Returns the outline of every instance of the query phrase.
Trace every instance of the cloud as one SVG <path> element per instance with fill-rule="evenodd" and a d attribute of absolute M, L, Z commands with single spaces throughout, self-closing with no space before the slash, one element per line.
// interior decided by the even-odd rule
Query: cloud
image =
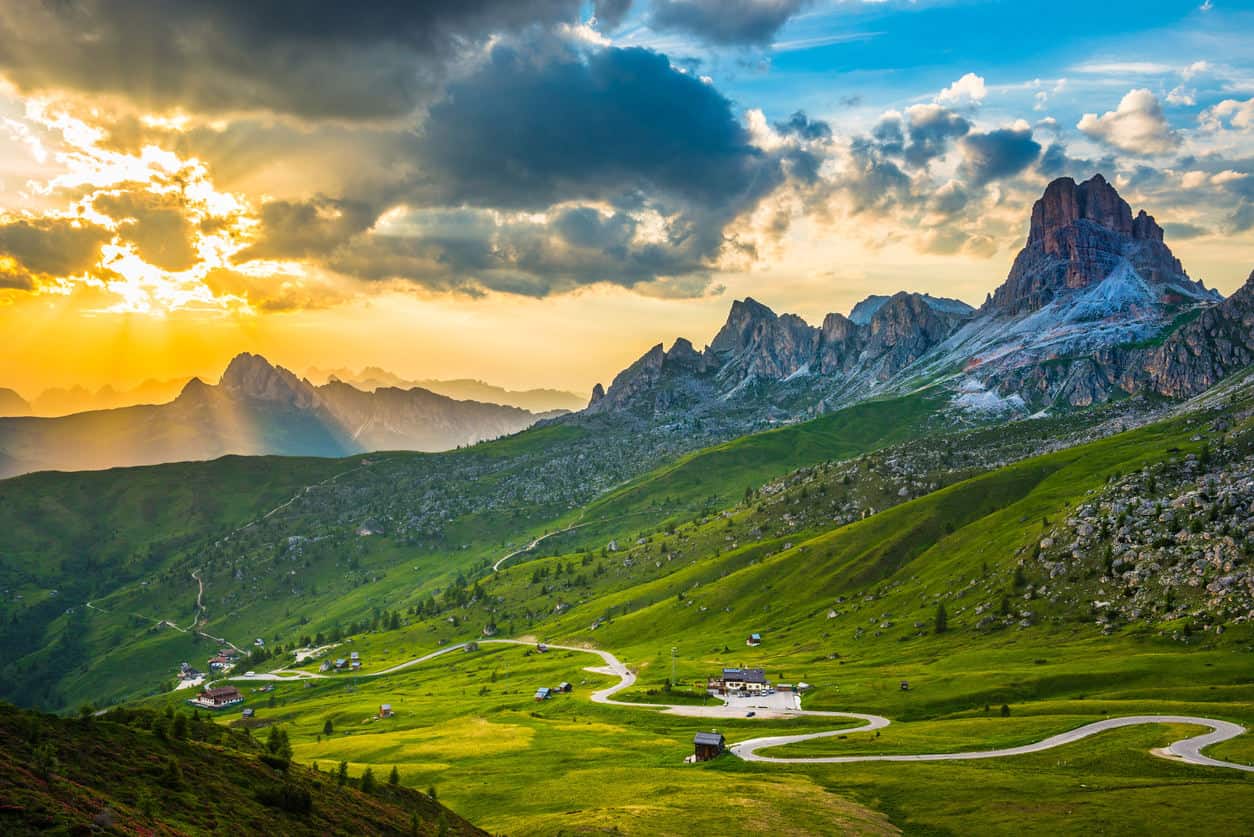
<path fill-rule="evenodd" d="M 96 265 L 100 258 L 100 247 L 111 239 L 111 233 L 102 227 L 71 219 L 57 218 L 24 219 L 0 223 L 0 257 L 7 257 L 7 264 L 0 264 L 0 269 L 5 275 L 4 285 L 11 288 L 33 288 L 35 277 L 62 277 L 84 273 Z"/>
<path fill-rule="evenodd" d="M 226 268 L 213 268 L 207 272 L 202 281 L 217 296 L 233 296 L 245 300 L 251 309 L 268 312 L 278 312 L 326 308 L 342 303 L 347 298 L 343 291 L 325 282 L 318 282 L 303 276 L 280 273 L 276 274 L 256 275 Z"/>
<path fill-rule="evenodd" d="M 935 99 L 935 103 L 949 107 L 967 107 L 979 105 L 984 99 L 987 93 L 983 77 L 969 72 L 939 93 Z"/>
<path fill-rule="evenodd" d="M 1041 154 L 1041 145 L 1032 138 L 1032 129 L 1024 123 L 1012 127 L 994 130 L 986 133 L 970 133 L 960 141 L 964 157 L 960 171 L 976 186 L 1017 175 L 1034 163 Z"/>
<path fill-rule="evenodd" d="M 1203 111 L 1198 118 L 1201 127 L 1205 130 L 1214 132 L 1222 130 L 1226 127 L 1243 132 L 1254 129 L 1254 97 L 1244 101 L 1227 99 Z"/>
<path fill-rule="evenodd" d="M 1168 222 L 1163 225 L 1165 237 L 1172 240 L 1184 240 L 1206 236 L 1212 234 L 1209 229 L 1189 223 L 1179 222 Z"/>
<path fill-rule="evenodd" d="M 124 238 L 134 243 L 141 257 L 147 262 L 164 270 L 177 272 L 191 268 L 196 263 L 198 255 L 194 243 L 194 231 L 183 202 L 177 194 L 160 194 L 140 189 L 99 192 L 92 199 L 92 208 L 119 222 L 117 231 Z"/>
<path fill-rule="evenodd" d="M 66 89 L 88 94 L 111 94 L 130 100 L 143 109 L 214 114 L 254 111 L 290 114 L 310 119 L 381 119 L 408 114 L 436 94 L 451 65 L 495 34 L 578 20 L 581 0 L 384 0 L 364 6 L 335 0 L 218 0 L 209 4 L 174 0 L 79 0 L 73 3 L 7 3 L 0 6 L 0 70 L 26 94 Z M 599 4 L 610 19 L 624 11 L 622 2 Z"/>
<path fill-rule="evenodd" d="M 708 43 L 719 45 L 767 45 L 789 19 L 808 4 L 808 0 L 654 0 L 648 26 L 657 31 L 678 31 L 693 35 Z"/>
<path fill-rule="evenodd" d="M 633 0 L 595 0 L 593 5 L 595 18 L 598 26 L 608 31 L 617 28 L 622 22 L 629 11 Z"/>
<path fill-rule="evenodd" d="M 1150 90 L 1142 88 L 1129 91 L 1121 100 L 1116 110 L 1100 115 L 1086 113 L 1076 126 L 1079 130 L 1094 139 L 1131 154 L 1148 155 L 1168 152 L 1180 144 L 1180 138 L 1170 127 L 1155 96 Z"/>
<path fill-rule="evenodd" d="M 965 136 L 971 129 L 971 125 L 967 120 L 950 110 L 935 104 L 920 104 L 909 107 L 906 113 L 909 130 L 909 144 L 904 147 L 905 160 L 912 166 L 925 167 L 934 159 L 946 153 L 952 140 Z"/>
<path fill-rule="evenodd" d="M 730 213 L 771 189 L 778 180 L 778 165 L 753 144 L 730 104 L 715 88 L 671 67 L 665 56 L 641 48 L 607 48 L 580 54 L 569 52 L 547 61 L 502 45 L 477 72 L 450 87 L 448 96 L 431 107 L 429 118 L 414 149 L 421 172 L 414 189 L 426 204 L 542 208 L 567 200 L 604 200 L 621 206 L 653 197 Z"/>
<path fill-rule="evenodd" d="M 365 203 L 320 196 L 300 201 L 275 200 L 263 204 L 260 215 L 260 229 L 257 241 L 237 255 L 236 262 L 243 262 L 260 259 L 295 259 L 328 255 L 351 238 L 372 226 L 378 215 L 378 209 Z"/>
<path fill-rule="evenodd" d="M 815 141 L 828 140 L 832 138 L 832 130 L 829 124 L 824 121 L 809 119 L 804 111 L 799 110 L 793 113 L 786 122 L 778 122 L 774 124 L 775 130 L 781 134 L 795 136 L 805 140 Z"/>
<path fill-rule="evenodd" d="M 1181 85 L 1174 88 L 1167 94 L 1166 99 L 1169 104 L 1181 106 L 1192 106 L 1196 104 L 1196 90 Z"/>

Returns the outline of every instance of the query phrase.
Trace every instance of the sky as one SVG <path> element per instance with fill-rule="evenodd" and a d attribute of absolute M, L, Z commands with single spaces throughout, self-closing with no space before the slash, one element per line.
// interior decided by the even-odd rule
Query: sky
<path fill-rule="evenodd" d="M 553 386 L 588 393 L 659 341 L 709 341 L 735 298 L 751 297 L 814 322 L 871 294 L 911 290 L 978 303 L 1002 281 L 1025 236 L 1032 203 L 1052 178 L 1105 175 L 1134 208 L 1154 214 L 1192 277 L 1230 294 L 1254 266 L 1254 3 L 1219 0 L 1107 2 L 1004 0 L 461 0 L 348 4 L 331 0 L 227 0 L 203 5 L 164 0 L 71 0 L 0 4 L 0 384 L 32 398 L 48 386 L 129 387 L 149 378 L 218 377 L 233 354 L 252 350 L 292 369 L 382 367 L 411 378 L 479 378 L 514 388 Z"/>

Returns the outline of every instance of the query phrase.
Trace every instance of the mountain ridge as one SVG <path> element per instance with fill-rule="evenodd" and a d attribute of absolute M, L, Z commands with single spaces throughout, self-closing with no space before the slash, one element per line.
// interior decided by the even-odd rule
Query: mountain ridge
<path fill-rule="evenodd" d="M 0 478 L 38 470 L 86 470 L 177 461 L 213 459 L 225 455 L 291 455 L 340 457 L 369 451 L 397 449 L 441 451 L 514 433 L 554 414 L 536 414 L 514 407 L 453 399 L 415 387 L 407 390 L 386 388 L 367 393 L 340 382 L 319 387 L 256 354 L 242 353 L 234 357 L 215 386 L 193 377 L 172 402 L 84 412 L 56 418 L 30 417 L 0 419 Z"/>
<path fill-rule="evenodd" d="M 589 412 L 631 411 L 658 414 L 681 407 L 708 414 L 735 409 L 750 415 L 791 421 L 868 398 L 903 394 L 922 386 L 945 386 L 956 409 L 1026 414 L 1039 409 L 1079 407 L 1141 392 L 1172 398 L 1193 396 L 1254 359 L 1254 339 L 1250 328 L 1254 277 L 1228 299 L 1191 278 L 1166 244 L 1161 225 L 1143 209 L 1136 214 L 1100 173 L 1081 183 L 1062 177 L 1050 183 L 1032 209 L 1028 236 L 1005 280 L 977 310 L 959 301 L 910 292 L 866 297 L 846 315 L 830 312 L 816 329 L 794 314 L 779 314 L 751 297 L 733 302 L 726 321 L 704 352 L 696 353 L 688 341 L 677 341 L 668 352 L 658 343 L 590 401 Z"/>

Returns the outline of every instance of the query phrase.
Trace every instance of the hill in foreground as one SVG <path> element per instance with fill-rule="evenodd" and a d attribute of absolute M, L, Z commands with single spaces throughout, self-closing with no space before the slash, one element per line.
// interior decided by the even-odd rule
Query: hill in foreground
<path fill-rule="evenodd" d="M 210 833 L 434 835 L 479 835 L 485 833 L 423 793 L 389 784 L 383 775 L 372 789 L 363 789 L 361 777 L 340 780 L 336 772 L 319 773 L 302 766 L 275 767 L 282 761 L 264 755 L 267 748 L 250 735 L 193 715 L 123 711 L 72 720 L 0 705 L 0 831 L 8 835 L 106 832 L 168 835 Z"/>

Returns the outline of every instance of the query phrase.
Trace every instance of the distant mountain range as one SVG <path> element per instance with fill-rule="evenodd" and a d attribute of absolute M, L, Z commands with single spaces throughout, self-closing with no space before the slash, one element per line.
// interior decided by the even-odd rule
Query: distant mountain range
<path fill-rule="evenodd" d="M 0 416 L 62 416 L 93 410 L 104 410 L 141 404 L 163 404 L 176 398 L 187 382 L 186 378 L 162 380 L 150 379 L 132 388 L 120 390 L 108 385 L 94 391 L 81 386 L 47 388 L 32 400 L 28 401 L 11 389 L 0 389 Z"/>
<path fill-rule="evenodd" d="M 1164 242 L 1161 226 L 1142 210 L 1137 216 L 1106 180 L 1100 174 L 1081 184 L 1065 177 L 1051 183 L 1033 209 L 1028 238 L 1004 282 L 978 310 L 958 301 L 909 292 L 866 298 L 847 315 L 828 314 L 817 328 L 791 314 L 779 315 L 752 298 L 734 302 L 725 325 L 702 352 L 681 337 L 667 350 L 659 343 L 615 378 L 608 390 L 597 384 L 588 413 L 644 416 L 741 414 L 748 419 L 796 419 L 877 396 L 903 394 L 932 384 L 945 388 L 955 409 L 1012 415 L 1054 408 L 1078 407 L 1140 393 L 1182 398 L 1200 393 L 1228 374 L 1254 362 L 1254 276 L 1228 299 L 1192 280 Z"/>
<path fill-rule="evenodd" d="M 334 381 L 341 381 L 362 390 L 371 391 L 386 387 L 406 389 L 417 387 L 458 400 L 471 400 L 513 406 L 534 412 L 548 412 L 556 410 L 578 411 L 588 404 L 586 398 L 567 391 L 544 388 L 515 391 L 474 379 L 405 379 L 387 370 L 372 365 L 357 372 L 347 369 L 324 370 L 315 367 L 308 370 L 305 376 L 311 381 L 328 383 Z"/>
<path fill-rule="evenodd" d="M 324 370 L 311 367 L 305 376 L 316 385 L 339 380 L 361 390 L 371 392 L 381 388 L 411 389 L 417 387 L 454 399 L 512 406 L 538 413 L 560 410 L 576 411 L 586 406 L 587 398 L 567 391 L 545 388 L 514 391 L 475 379 L 438 380 L 432 379 L 409 380 L 378 367 L 368 367 L 357 372 L 346 369 Z M 176 399 L 188 382 L 189 378 L 149 379 L 132 388 L 118 389 L 108 385 L 94 391 L 80 385 L 48 388 L 29 401 L 13 389 L 0 388 L 0 417 L 19 416 L 59 417 L 87 411 L 112 409 L 143 404 L 164 404 Z"/>
<path fill-rule="evenodd" d="M 229 454 L 262 455 L 341 456 L 375 450 L 441 451 L 514 433 L 556 413 L 534 413 L 511 406 L 457 400 L 419 388 L 401 389 L 385 386 L 369 393 L 338 381 L 318 387 L 257 355 L 244 353 L 234 358 L 216 386 L 193 378 L 170 403 L 85 412 L 57 418 L 0 418 L 0 477 L 38 470 L 85 470 L 176 461 L 210 459 Z"/>

